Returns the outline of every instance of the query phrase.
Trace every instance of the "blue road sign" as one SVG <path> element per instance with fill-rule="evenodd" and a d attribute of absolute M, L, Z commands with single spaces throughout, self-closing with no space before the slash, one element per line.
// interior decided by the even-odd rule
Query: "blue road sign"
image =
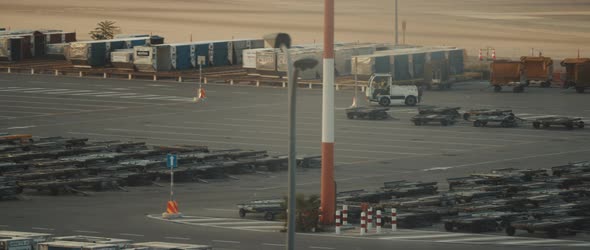
<path fill-rule="evenodd" d="M 166 159 L 167 168 L 174 169 L 172 168 L 177 168 L 178 164 L 177 165 L 178 159 L 178 158 L 176 154 L 167 154 Z"/>

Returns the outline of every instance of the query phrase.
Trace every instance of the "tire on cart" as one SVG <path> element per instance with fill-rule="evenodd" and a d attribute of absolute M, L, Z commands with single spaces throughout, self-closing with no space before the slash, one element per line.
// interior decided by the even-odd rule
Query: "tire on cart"
<path fill-rule="evenodd" d="M 576 87 L 576 92 L 579 93 L 584 93 L 585 89 L 584 87 Z"/>
<path fill-rule="evenodd" d="M 415 106 L 417 104 L 417 100 L 416 97 L 412 96 L 407 96 L 405 100 L 405 104 L 408 106 Z"/>
<path fill-rule="evenodd" d="M 477 120 L 473 122 L 473 126 L 476 127 L 481 127 L 483 126 L 483 122 L 479 121 L 481 120 Z"/>
<path fill-rule="evenodd" d="M 532 124 L 535 129 L 539 129 L 541 127 L 541 123 L 539 122 L 533 122 Z"/>
<path fill-rule="evenodd" d="M 245 217 L 247 212 L 246 211 L 245 209 L 241 208 L 239 210 L 239 214 L 240 218 L 244 218 Z"/>
<path fill-rule="evenodd" d="M 564 124 L 566 128 L 566 129 L 571 130 L 573 130 L 574 126 L 573 122 L 569 122 L 565 124 Z"/>
<path fill-rule="evenodd" d="M 558 230 L 556 229 L 548 229 L 547 232 L 546 231 L 548 237 L 551 238 L 557 238 L 558 236 Z"/>
<path fill-rule="evenodd" d="M 450 232 L 453 231 L 454 227 L 453 223 L 449 222 L 445 222 L 444 225 L 445 230 Z"/>
<path fill-rule="evenodd" d="M 379 100 L 379 105 L 386 107 L 390 105 L 391 102 L 389 98 L 387 97 L 381 97 Z"/>
<path fill-rule="evenodd" d="M 585 125 L 583 121 L 579 121 L 577 124 L 578 128 L 584 128 L 584 124 Z"/>
<path fill-rule="evenodd" d="M 414 124 L 415 126 L 419 126 L 423 125 L 422 121 L 418 120 L 414 120 Z"/>
<path fill-rule="evenodd" d="M 355 119 L 355 115 L 352 113 L 348 113 L 347 116 L 348 119 Z"/>
<path fill-rule="evenodd" d="M 494 92 L 499 93 L 497 92 L 501 92 L 502 88 L 500 85 L 495 85 L 494 88 Z"/>
<path fill-rule="evenodd" d="M 463 115 L 463 119 L 467 121 L 468 121 L 471 115 L 468 113 L 464 113 Z"/>
<path fill-rule="evenodd" d="M 274 213 L 273 213 L 269 211 L 270 212 L 266 212 L 264 216 L 264 219 L 268 221 L 273 221 L 275 216 Z"/>
<path fill-rule="evenodd" d="M 450 122 L 448 120 L 444 119 L 443 118 L 440 122 L 441 125 L 444 126 L 448 126 Z"/>
<path fill-rule="evenodd" d="M 510 226 L 508 226 L 505 231 L 508 236 L 514 236 L 516 231 L 516 229 L 514 227 Z"/>

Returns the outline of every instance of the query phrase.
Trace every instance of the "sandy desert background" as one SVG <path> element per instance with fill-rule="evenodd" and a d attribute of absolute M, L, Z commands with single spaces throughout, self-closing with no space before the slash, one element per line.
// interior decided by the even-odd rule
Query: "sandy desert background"
<path fill-rule="evenodd" d="M 9 27 L 13 29 L 34 29 L 47 28 L 78 32 L 78 39 L 89 39 L 88 32 L 94 28 L 97 22 L 105 19 L 116 21 L 124 33 L 150 33 L 165 36 L 167 42 L 188 42 L 192 34 L 193 40 L 209 40 L 234 38 L 257 38 L 267 33 L 280 31 L 290 33 L 295 43 L 321 43 L 323 35 L 323 1 L 319 0 L 100 0 L 1 0 L 0 5 L 0 27 Z M 399 0 L 400 20 L 407 21 L 406 43 L 426 45 L 450 45 L 466 48 L 469 55 L 476 56 L 479 48 L 492 47 L 496 49 L 498 57 L 517 57 L 530 54 L 532 48 L 554 58 L 575 57 L 580 49 L 582 56 L 590 57 L 590 0 Z M 336 0 L 336 41 L 385 42 L 394 42 L 394 0 Z"/>

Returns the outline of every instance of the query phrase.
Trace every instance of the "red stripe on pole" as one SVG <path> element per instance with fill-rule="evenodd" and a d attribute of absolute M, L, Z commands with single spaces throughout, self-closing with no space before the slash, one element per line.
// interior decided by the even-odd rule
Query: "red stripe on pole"
<path fill-rule="evenodd" d="M 322 155 L 325 157 L 322 157 L 321 180 L 321 191 L 320 196 L 321 204 L 322 220 L 323 224 L 330 224 L 334 223 L 332 215 L 335 213 L 336 204 L 335 206 L 335 193 L 334 170 L 334 143 L 322 142 Z"/>

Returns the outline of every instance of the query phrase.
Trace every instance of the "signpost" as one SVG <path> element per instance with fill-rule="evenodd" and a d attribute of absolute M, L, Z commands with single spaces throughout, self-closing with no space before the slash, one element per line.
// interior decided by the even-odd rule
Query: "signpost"
<path fill-rule="evenodd" d="M 173 194 L 174 196 L 173 190 L 174 170 L 178 165 L 178 156 L 175 154 L 167 154 L 166 159 L 167 168 L 171 169 L 170 170 L 171 181 L 170 182 L 170 201 L 173 201 L 174 199 Z"/>

